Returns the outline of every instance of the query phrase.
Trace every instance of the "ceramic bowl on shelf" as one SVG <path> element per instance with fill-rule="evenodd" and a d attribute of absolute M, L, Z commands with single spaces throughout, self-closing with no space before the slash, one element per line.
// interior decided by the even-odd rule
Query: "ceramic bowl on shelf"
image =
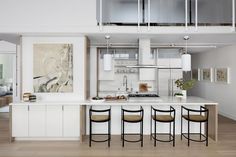
<path fill-rule="evenodd" d="M 93 97 L 89 99 L 91 100 L 89 101 L 97 103 L 101 103 L 105 101 L 105 99 L 101 97 Z"/>

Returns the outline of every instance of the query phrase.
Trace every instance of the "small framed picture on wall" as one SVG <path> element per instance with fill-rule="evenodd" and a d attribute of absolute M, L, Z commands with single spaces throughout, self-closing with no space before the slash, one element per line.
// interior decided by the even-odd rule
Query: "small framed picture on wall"
<path fill-rule="evenodd" d="M 211 68 L 203 68 L 201 71 L 201 80 L 204 81 L 213 82 L 214 78 L 213 80 L 213 69 Z"/>
<path fill-rule="evenodd" d="M 196 69 L 192 69 L 192 71 L 191 75 L 192 79 L 197 80 L 195 81 L 200 81 L 200 69 L 198 68 Z"/>
<path fill-rule="evenodd" d="M 228 68 L 215 68 L 215 82 L 218 83 L 224 83 L 229 84 L 230 82 L 230 69 Z"/>

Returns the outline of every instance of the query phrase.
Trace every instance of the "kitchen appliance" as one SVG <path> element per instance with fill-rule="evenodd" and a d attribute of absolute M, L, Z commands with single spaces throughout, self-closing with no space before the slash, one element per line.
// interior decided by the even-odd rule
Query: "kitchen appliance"
<path fill-rule="evenodd" d="M 140 97 L 151 97 L 152 98 L 159 97 L 159 95 L 152 93 L 137 93 L 133 94 L 130 94 L 127 96 L 132 97 L 137 97 L 135 98 Z"/>
<path fill-rule="evenodd" d="M 160 102 L 162 101 L 159 96 L 160 95 L 158 95 L 154 93 L 136 93 L 134 94 L 129 94 L 128 97 L 128 101 L 139 102 Z"/>

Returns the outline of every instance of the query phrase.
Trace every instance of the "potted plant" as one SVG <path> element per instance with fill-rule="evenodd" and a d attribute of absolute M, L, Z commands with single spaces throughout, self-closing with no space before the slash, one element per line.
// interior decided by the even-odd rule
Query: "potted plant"
<path fill-rule="evenodd" d="M 182 78 L 177 80 L 176 79 L 175 83 L 179 89 L 180 88 L 182 90 L 182 94 L 183 98 L 186 98 L 187 96 L 187 90 L 192 89 L 196 83 L 196 80 L 194 79 L 189 80 L 185 80 Z M 180 93 L 177 95 L 182 95 Z"/>

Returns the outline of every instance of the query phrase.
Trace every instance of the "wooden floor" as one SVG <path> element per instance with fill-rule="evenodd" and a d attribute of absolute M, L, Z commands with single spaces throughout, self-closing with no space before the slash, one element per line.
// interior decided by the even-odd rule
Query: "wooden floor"
<path fill-rule="evenodd" d="M 0 157 L 120 157 L 124 156 L 133 157 L 236 157 L 236 122 L 221 116 L 219 118 L 219 139 L 218 144 L 211 140 L 207 148 L 203 143 L 191 143 L 191 147 L 187 147 L 186 141 L 180 141 L 180 137 L 178 135 L 176 143 L 176 147 L 173 148 L 170 143 L 158 143 L 157 147 L 154 147 L 152 141 L 150 141 L 148 137 L 145 137 L 144 147 L 142 149 L 139 144 L 127 143 L 124 148 L 122 148 L 120 138 L 119 136 L 112 136 L 111 148 L 107 147 L 106 143 L 97 143 L 93 144 L 91 148 L 88 145 L 88 141 L 82 144 L 76 141 L 72 142 L 15 142 L 10 144 L 8 141 L 8 115 L 5 113 L 0 113 Z"/>

